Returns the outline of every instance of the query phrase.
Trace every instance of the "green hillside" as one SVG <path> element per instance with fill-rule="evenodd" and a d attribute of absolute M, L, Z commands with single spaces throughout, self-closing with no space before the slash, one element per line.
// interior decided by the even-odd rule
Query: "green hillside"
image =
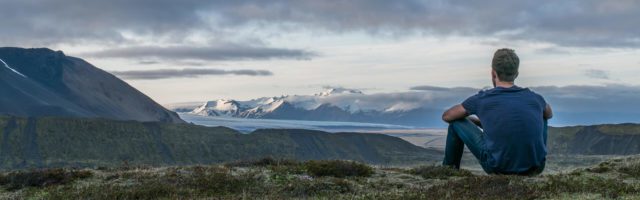
<path fill-rule="evenodd" d="M 384 165 L 436 162 L 441 159 L 441 152 L 418 147 L 398 138 L 379 134 L 345 133 L 330 133 L 306 130 L 259 130 L 249 134 L 243 134 L 231 129 L 222 127 L 207 127 L 188 124 L 146 123 L 131 121 L 117 121 L 97 119 L 63 118 L 28 118 L 0 117 L 0 168 L 7 169 L 72 166 L 80 167 L 134 165 L 149 165 L 153 166 L 172 165 L 208 164 L 237 160 L 255 159 L 264 157 L 287 158 L 300 160 L 317 159 L 346 159 Z"/>
<path fill-rule="evenodd" d="M 606 124 L 604 125 L 578 126 L 555 128 L 550 128 L 548 138 L 548 146 L 551 153 L 556 154 L 571 154 L 594 155 L 627 155 L 640 154 L 640 124 Z"/>

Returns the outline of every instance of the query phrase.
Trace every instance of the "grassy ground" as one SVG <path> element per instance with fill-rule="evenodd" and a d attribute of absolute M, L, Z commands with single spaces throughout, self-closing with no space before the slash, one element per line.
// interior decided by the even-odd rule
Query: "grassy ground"
<path fill-rule="evenodd" d="M 412 168 L 379 168 L 355 162 L 330 160 L 301 162 L 286 160 L 264 159 L 260 160 L 229 163 L 222 165 L 175 167 L 152 168 L 138 167 L 125 167 L 110 169 L 55 169 L 32 171 L 17 171 L 0 174 L 0 198 L 5 199 L 209 199 L 405 199 L 604 199 L 640 199 L 640 156 L 607 161 L 590 168 L 574 170 L 570 172 L 532 177 L 478 175 L 465 170 L 459 171 L 437 166 L 423 166 Z"/>

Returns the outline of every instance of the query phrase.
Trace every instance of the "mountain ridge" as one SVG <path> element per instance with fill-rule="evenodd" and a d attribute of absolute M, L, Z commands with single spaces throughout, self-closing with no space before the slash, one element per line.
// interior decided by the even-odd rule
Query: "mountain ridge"
<path fill-rule="evenodd" d="M 607 124 L 583 126 L 575 126 L 550 128 L 548 145 L 555 153 L 568 154 L 595 155 L 625 155 L 640 154 L 640 124 L 628 123 L 620 124 Z"/>
<path fill-rule="evenodd" d="M 416 146 L 399 138 L 380 134 L 356 133 L 330 133 L 319 131 L 296 129 L 262 129 L 246 134 L 224 127 L 207 127 L 183 123 L 148 122 L 113 120 L 92 118 L 44 117 L 33 117 L 25 118 L 0 115 L 0 169 L 16 169 L 33 168 L 117 166 L 124 162 L 134 165 L 142 165 L 161 166 L 222 163 L 242 159 L 257 159 L 265 157 L 288 158 L 300 160 L 323 159 L 347 159 L 382 165 L 405 165 L 415 163 L 434 163 L 440 161 L 442 152 Z"/>
<path fill-rule="evenodd" d="M 56 116 L 75 117 L 94 117 L 121 120 L 154 121 L 160 121 L 180 123 L 184 123 L 177 114 L 166 109 L 142 93 L 125 82 L 79 58 L 67 56 L 61 51 L 55 51 L 45 48 L 38 48 L 26 49 L 14 47 L 0 47 L 0 58 L 4 66 L 0 66 L 0 96 L 0 114 L 13 115 L 27 117 Z"/>

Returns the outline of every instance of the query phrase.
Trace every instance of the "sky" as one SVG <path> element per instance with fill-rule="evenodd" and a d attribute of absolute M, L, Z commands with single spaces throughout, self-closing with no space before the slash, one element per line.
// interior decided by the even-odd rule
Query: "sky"
<path fill-rule="evenodd" d="M 425 1 L 415 0 L 294 0 L 180 1 L 158 0 L 119 0 L 103 1 L 81 0 L 3 0 L 0 7 L 0 46 L 43 47 L 64 51 L 68 55 L 83 58 L 98 67 L 114 74 L 162 104 L 220 99 L 248 99 L 266 96 L 318 93 L 328 86 L 358 89 L 370 94 L 408 92 L 420 87 L 447 88 L 465 87 L 480 88 L 491 86 L 490 65 L 493 53 L 500 48 L 513 48 L 520 57 L 520 74 L 515 84 L 527 87 L 546 88 L 558 95 L 572 92 L 578 88 L 585 97 L 596 98 L 594 105 L 612 98 L 630 100 L 618 103 L 635 109 L 639 94 L 620 94 L 619 90 L 640 92 L 640 25 L 640 1 L 630 0 L 605 1 L 595 0 L 527 0 L 523 1 L 495 0 L 480 1 L 440 0 Z M 589 97 L 593 93 L 614 95 Z"/>

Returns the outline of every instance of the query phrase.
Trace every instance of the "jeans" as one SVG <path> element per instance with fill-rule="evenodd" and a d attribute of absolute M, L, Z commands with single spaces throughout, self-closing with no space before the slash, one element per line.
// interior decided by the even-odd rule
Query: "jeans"
<path fill-rule="evenodd" d="M 489 174 L 503 174 L 492 169 L 487 165 L 488 157 L 488 153 L 485 147 L 484 134 L 481 129 L 468 119 L 461 119 L 450 123 L 446 140 L 445 155 L 443 162 L 443 165 L 447 166 L 451 166 L 457 169 L 460 168 L 461 159 L 463 154 L 464 146 L 466 144 L 471 153 L 477 158 L 485 172 Z M 541 173 L 544 169 L 545 162 L 544 161 L 540 167 L 534 167 L 527 171 L 517 174 L 522 175 L 536 175 Z M 545 146 L 547 142 L 547 121 L 545 119 L 544 121 L 543 135 Z"/>

